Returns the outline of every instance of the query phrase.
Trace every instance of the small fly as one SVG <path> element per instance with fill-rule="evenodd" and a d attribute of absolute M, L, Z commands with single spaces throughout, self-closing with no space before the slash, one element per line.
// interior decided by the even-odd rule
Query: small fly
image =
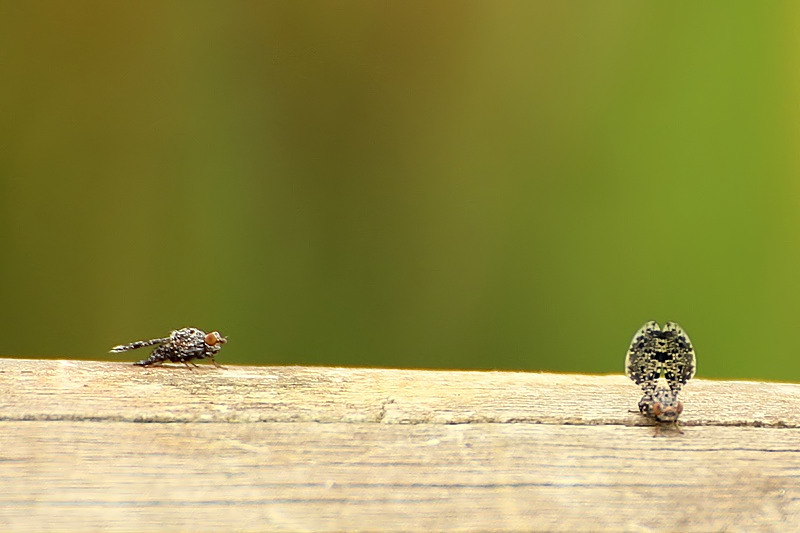
<path fill-rule="evenodd" d="M 147 358 L 134 363 L 136 365 L 142 366 L 161 365 L 166 361 L 182 363 L 191 369 L 188 365 L 198 366 L 192 361 L 207 358 L 218 368 L 224 368 L 215 361 L 214 357 L 228 340 L 216 331 L 208 333 L 196 328 L 184 328 L 172 331 L 168 337 L 134 342 L 129 344 L 114 346 L 109 352 L 114 353 L 119 353 L 144 347 L 158 345 Z"/>
<path fill-rule="evenodd" d="M 655 321 L 650 321 L 637 331 L 633 338 L 626 356 L 625 368 L 627 376 L 643 389 L 644 394 L 638 405 L 640 412 L 662 424 L 672 424 L 681 433 L 677 420 L 683 409 L 683 404 L 678 399 L 678 395 L 684 385 L 696 374 L 696 356 L 689 337 L 676 322 L 667 322 L 663 329 Z"/>

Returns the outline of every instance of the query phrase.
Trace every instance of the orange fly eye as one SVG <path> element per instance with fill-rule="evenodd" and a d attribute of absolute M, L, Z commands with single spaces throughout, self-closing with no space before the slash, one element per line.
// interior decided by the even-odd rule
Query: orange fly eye
<path fill-rule="evenodd" d="M 211 332 L 213 333 L 208 333 L 205 337 L 205 343 L 211 346 L 213 346 L 217 344 L 220 340 L 219 335 L 217 332 Z"/>
<path fill-rule="evenodd" d="M 659 416 L 663 413 L 661 404 L 659 403 L 655 403 L 652 408 L 654 416 L 658 417 Z"/>

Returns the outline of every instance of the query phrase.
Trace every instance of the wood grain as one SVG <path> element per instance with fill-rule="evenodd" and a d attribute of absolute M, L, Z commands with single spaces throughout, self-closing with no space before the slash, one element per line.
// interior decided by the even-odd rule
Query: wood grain
<path fill-rule="evenodd" d="M 121 363 L 0 359 L 0 529 L 7 531 L 99 529 L 124 531 L 323 530 L 783 530 L 800 528 L 800 386 L 791 384 L 692 380 L 684 391 L 683 435 L 665 430 L 658 437 L 643 417 L 629 411 L 639 399 L 638 390 L 626 377 L 519 373 L 289 367 L 141 368 Z"/>

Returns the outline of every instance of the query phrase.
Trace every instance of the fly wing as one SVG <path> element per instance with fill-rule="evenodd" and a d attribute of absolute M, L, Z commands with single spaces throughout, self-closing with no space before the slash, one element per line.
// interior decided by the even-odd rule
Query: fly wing
<path fill-rule="evenodd" d="M 140 348 L 157 344 L 163 344 L 169 340 L 169 338 L 161 338 L 157 339 L 153 339 L 145 341 L 138 341 L 128 344 L 124 345 L 120 345 L 112 347 L 110 351 L 112 353 L 119 353 Z"/>
<path fill-rule="evenodd" d="M 627 376 L 640 386 L 645 392 L 654 390 L 661 371 L 661 365 L 658 357 L 659 345 L 659 338 L 661 334 L 661 330 L 657 322 L 651 321 L 644 324 L 634 335 L 626 356 L 625 368 Z"/>
<path fill-rule="evenodd" d="M 696 356 L 690 340 L 688 336 L 677 323 L 669 322 L 664 325 L 663 333 L 665 353 L 663 359 L 664 376 L 672 391 L 677 392 L 696 374 Z"/>

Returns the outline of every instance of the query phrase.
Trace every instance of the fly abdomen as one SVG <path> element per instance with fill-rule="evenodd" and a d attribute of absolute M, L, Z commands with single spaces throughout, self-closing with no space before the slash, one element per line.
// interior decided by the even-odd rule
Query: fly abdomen
<path fill-rule="evenodd" d="M 144 359 L 134 363 L 134 365 L 143 366 L 148 366 L 156 364 L 160 364 L 168 360 L 171 361 L 176 361 L 176 359 L 169 348 L 169 346 L 162 345 L 154 350 L 147 359 Z"/>

